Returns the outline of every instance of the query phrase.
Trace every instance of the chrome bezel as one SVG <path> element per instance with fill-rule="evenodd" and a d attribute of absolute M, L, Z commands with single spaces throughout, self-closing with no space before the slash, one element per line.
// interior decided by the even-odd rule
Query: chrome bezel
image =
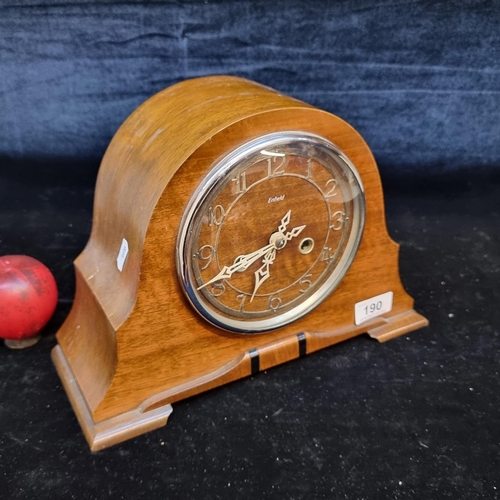
<path fill-rule="evenodd" d="M 325 138 L 311 133 L 296 131 L 285 131 L 268 134 L 249 141 L 234 150 L 217 162 L 200 184 L 188 203 L 180 223 L 176 247 L 176 259 L 177 271 L 181 286 L 187 298 L 197 312 L 210 323 L 227 331 L 245 334 L 264 333 L 284 326 L 306 315 L 327 298 L 338 286 L 349 269 L 356 255 L 362 237 L 365 221 L 365 202 L 363 185 L 360 176 L 350 159 L 336 146 Z M 203 298 L 203 294 L 196 289 L 194 278 L 191 274 L 190 255 L 193 222 L 196 218 L 199 209 L 210 194 L 220 186 L 231 172 L 246 160 L 262 150 L 285 145 L 305 150 L 303 156 L 308 157 L 307 152 L 315 149 L 332 158 L 348 178 L 353 198 L 353 218 L 351 231 L 342 256 L 328 278 L 307 298 L 292 309 L 265 319 L 251 320 L 233 319 L 221 314 Z"/>

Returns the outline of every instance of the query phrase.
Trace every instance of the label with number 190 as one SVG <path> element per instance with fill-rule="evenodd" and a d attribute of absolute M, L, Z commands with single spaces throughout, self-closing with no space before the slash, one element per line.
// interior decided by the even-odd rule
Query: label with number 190
<path fill-rule="evenodd" d="M 391 311 L 393 302 L 393 292 L 390 291 L 355 304 L 355 324 L 359 325 L 375 317 Z"/>

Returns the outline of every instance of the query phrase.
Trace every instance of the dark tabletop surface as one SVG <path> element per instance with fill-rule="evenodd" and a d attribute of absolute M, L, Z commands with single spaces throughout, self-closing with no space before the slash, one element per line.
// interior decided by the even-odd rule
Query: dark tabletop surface
<path fill-rule="evenodd" d="M 0 499 L 70 498 L 77 499 L 127 498 L 170 499 L 315 499 L 430 498 L 491 499 L 500 497 L 500 174 L 489 171 L 464 170 L 419 178 L 407 176 L 384 178 L 388 230 L 401 245 L 400 268 L 404 286 L 415 299 L 415 308 L 430 320 L 429 327 L 381 344 L 364 335 L 249 378 L 176 404 L 167 426 L 101 452 L 91 455 L 50 358 L 56 332 L 71 307 L 74 284 L 72 262 L 87 241 L 91 223 L 93 182 L 28 175 L 20 165 L 0 181 L 0 255 L 25 253 L 44 261 L 54 273 L 60 289 L 60 303 L 39 344 L 23 351 L 12 351 L 0 344 Z"/>

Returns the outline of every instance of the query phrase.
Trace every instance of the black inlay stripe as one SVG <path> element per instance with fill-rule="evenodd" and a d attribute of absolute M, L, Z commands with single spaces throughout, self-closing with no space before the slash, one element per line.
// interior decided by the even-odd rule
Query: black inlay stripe
<path fill-rule="evenodd" d="M 299 356 L 301 357 L 306 355 L 307 353 L 307 341 L 305 333 L 301 333 L 297 335 L 299 347 Z"/>
<path fill-rule="evenodd" d="M 260 364 L 259 351 L 256 349 L 250 349 L 252 350 L 248 351 L 250 356 L 251 362 L 251 373 L 252 375 L 258 373 L 260 370 Z"/>

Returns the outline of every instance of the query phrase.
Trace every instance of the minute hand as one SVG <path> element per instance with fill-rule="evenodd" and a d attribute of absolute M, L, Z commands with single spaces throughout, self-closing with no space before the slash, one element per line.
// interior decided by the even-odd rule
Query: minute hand
<path fill-rule="evenodd" d="M 230 266 L 224 266 L 220 272 L 213 278 L 196 289 L 199 290 L 214 282 L 224 279 L 228 279 L 236 272 L 243 272 L 261 257 L 274 248 L 274 244 L 269 244 L 264 247 L 251 253 L 236 257 L 234 263 Z"/>

